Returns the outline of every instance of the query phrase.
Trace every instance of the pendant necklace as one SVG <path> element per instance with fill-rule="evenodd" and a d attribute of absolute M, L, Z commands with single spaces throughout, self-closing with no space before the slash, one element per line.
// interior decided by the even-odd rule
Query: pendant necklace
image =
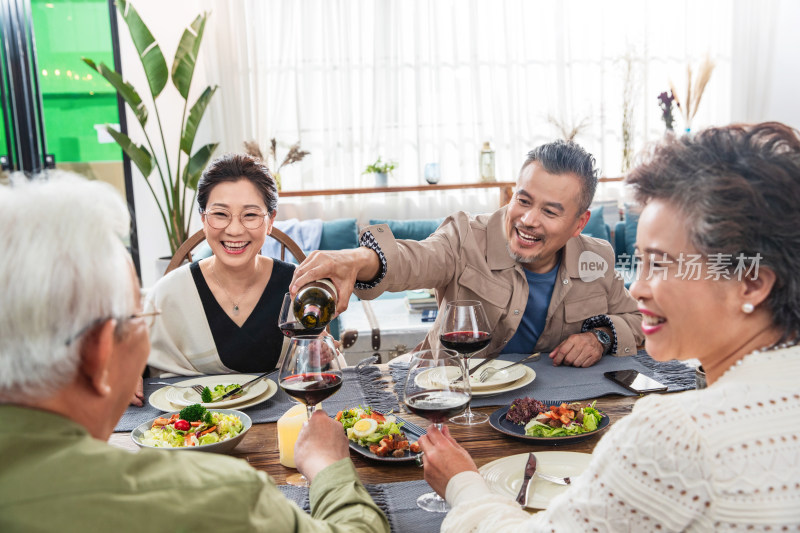
<path fill-rule="evenodd" d="M 231 303 L 233 303 L 233 309 L 232 313 L 235 317 L 239 315 L 239 303 L 244 297 L 253 285 L 252 283 L 247 287 L 237 300 L 234 300 L 223 284 L 220 281 L 216 275 L 213 265 L 210 268 L 211 273 L 217 283 L 222 289 Z M 256 269 L 257 272 L 257 266 Z"/>

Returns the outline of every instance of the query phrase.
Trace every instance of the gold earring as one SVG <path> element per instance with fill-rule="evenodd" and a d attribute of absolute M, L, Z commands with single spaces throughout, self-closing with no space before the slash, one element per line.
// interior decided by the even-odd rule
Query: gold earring
<path fill-rule="evenodd" d="M 743 306 L 741 307 L 742 311 L 746 314 L 750 314 L 754 311 L 755 307 L 752 303 L 747 302 L 741 305 Z"/>

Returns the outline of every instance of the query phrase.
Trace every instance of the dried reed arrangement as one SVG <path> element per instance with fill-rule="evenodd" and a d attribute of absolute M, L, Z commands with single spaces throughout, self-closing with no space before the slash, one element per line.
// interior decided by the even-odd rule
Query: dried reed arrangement
<path fill-rule="evenodd" d="M 277 143 L 275 138 L 270 139 L 269 154 L 270 159 L 264 157 L 259 145 L 256 141 L 244 141 L 244 147 L 246 153 L 266 163 L 271 169 L 277 184 L 278 190 L 281 190 L 281 179 L 280 172 L 283 167 L 299 162 L 306 156 L 311 153 L 301 149 L 299 141 L 292 145 L 280 165 L 277 164 L 278 160 L 277 155 Z"/>
<path fill-rule="evenodd" d="M 572 120 L 569 124 L 565 121 L 561 121 L 551 114 L 549 114 L 547 118 L 548 122 L 558 129 L 563 139 L 567 141 L 573 141 L 577 135 L 590 126 L 590 121 L 589 117 L 582 118 L 577 124 Z"/>
<path fill-rule="evenodd" d="M 623 105 L 622 104 L 623 117 L 621 126 L 622 132 L 623 151 L 622 155 L 621 170 L 623 174 L 627 173 L 633 166 L 634 149 L 633 145 L 634 137 L 634 118 L 635 96 L 638 83 L 637 73 L 635 67 L 635 58 L 632 51 L 630 51 L 622 58 L 624 66 Z"/>
<path fill-rule="evenodd" d="M 676 106 L 679 109 L 684 120 L 685 126 L 687 132 L 691 130 L 691 124 L 696 114 L 706 87 L 715 68 L 715 64 L 708 55 L 699 66 L 693 87 L 692 82 L 693 74 L 691 64 L 687 65 L 687 84 L 685 104 L 683 106 L 674 85 L 670 80 L 670 87 Z"/>

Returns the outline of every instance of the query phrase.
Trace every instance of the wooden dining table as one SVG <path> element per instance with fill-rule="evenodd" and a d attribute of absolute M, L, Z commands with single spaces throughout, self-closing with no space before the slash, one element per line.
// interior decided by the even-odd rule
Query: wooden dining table
<path fill-rule="evenodd" d="M 488 422 L 473 426 L 461 426 L 449 424 L 451 435 L 468 451 L 479 467 L 494 460 L 521 453 L 553 450 L 591 453 L 601 436 L 597 435 L 573 444 L 541 445 L 506 435 L 496 430 Z M 285 484 L 287 477 L 297 473 L 295 469 L 282 466 L 279 462 L 277 423 L 255 423 L 231 455 L 246 460 L 252 467 L 264 471 L 274 478 L 277 484 Z M 423 479 L 423 469 L 418 467 L 415 462 L 379 462 L 367 459 L 351 450 L 351 458 L 363 483 L 370 484 L 410 481 Z M 638 397 L 613 395 L 599 398 L 596 407 L 610 416 L 610 426 L 629 413 Z M 138 449 L 131 439 L 129 432 L 113 433 L 108 441 L 111 445 L 132 450 Z M 401 417 L 424 428 L 430 425 L 426 420 L 404 411 L 399 404 L 396 411 Z M 490 414 L 502 406 L 477 408 L 472 410 Z M 394 394 L 388 382 L 386 394 Z"/>

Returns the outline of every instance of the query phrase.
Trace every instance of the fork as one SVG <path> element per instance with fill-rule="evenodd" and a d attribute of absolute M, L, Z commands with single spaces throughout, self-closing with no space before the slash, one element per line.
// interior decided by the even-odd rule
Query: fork
<path fill-rule="evenodd" d="M 491 378 L 498 372 L 509 368 L 517 365 L 537 360 L 540 355 L 540 352 L 536 352 L 519 361 L 506 366 L 501 368 L 489 367 L 485 368 L 479 375 L 479 381 L 484 382 Z"/>
<path fill-rule="evenodd" d="M 571 477 L 560 477 L 552 475 L 540 473 L 539 471 L 535 472 L 535 476 L 550 482 L 555 483 L 561 485 L 567 485 L 571 484 Z"/>
<path fill-rule="evenodd" d="M 151 382 L 151 384 L 159 384 L 166 385 L 177 388 L 190 388 L 197 392 L 198 394 L 202 396 L 202 393 L 205 387 L 201 385 L 193 385 L 189 386 L 183 385 L 178 385 L 165 382 Z"/>

